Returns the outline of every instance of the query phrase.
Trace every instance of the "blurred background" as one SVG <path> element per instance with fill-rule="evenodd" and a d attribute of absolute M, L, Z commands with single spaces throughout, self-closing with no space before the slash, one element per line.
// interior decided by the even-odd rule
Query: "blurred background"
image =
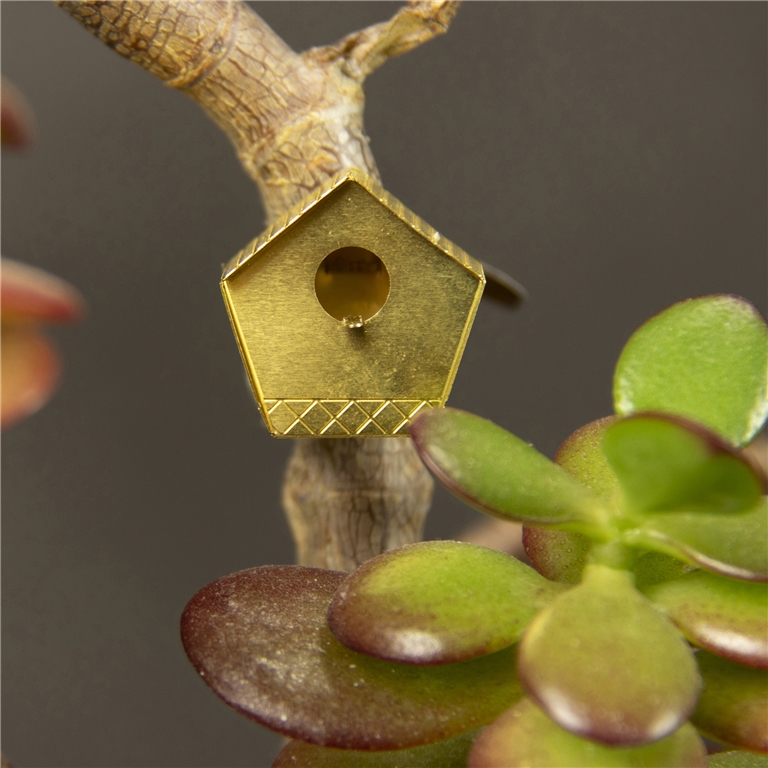
<path fill-rule="evenodd" d="M 2 168 L 2 252 L 66 278 L 82 291 L 90 309 L 80 326 L 53 330 L 66 364 L 61 390 L 45 409 L 3 436 L 2 597 L 3 751 L 15 766 L 129 767 L 268 766 L 279 748 L 279 738 L 230 710 L 207 689 L 186 660 L 178 636 L 179 613 L 197 590 L 220 576 L 255 565 L 293 561 L 292 543 L 279 506 L 281 474 L 292 444 L 268 437 L 248 389 L 218 287 L 220 265 L 260 231 L 264 220 L 255 188 L 241 170 L 226 139 L 193 103 L 118 56 L 49 2 L 2 2 L 2 73 L 25 94 L 38 119 L 38 142 L 29 152 L 4 154 Z M 525 285 L 531 297 L 518 311 L 483 302 L 449 403 L 493 419 L 550 455 L 576 427 L 611 412 L 611 374 L 622 344 L 641 322 L 677 300 L 715 292 L 738 293 L 768 311 L 766 247 L 766 3 L 493 3 L 471 2 L 462 7 L 448 34 L 381 68 L 367 83 L 366 125 L 386 189 L 475 257 L 500 267 Z M 393 3 L 254 3 L 254 7 L 296 50 L 327 43 L 395 12 Z M 480 516 L 438 490 L 427 526 L 427 538 L 450 537 Z"/>

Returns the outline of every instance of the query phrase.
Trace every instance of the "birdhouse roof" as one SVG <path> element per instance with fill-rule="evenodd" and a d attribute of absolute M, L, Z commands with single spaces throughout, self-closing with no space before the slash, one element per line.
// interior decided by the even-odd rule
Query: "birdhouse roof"
<path fill-rule="evenodd" d="M 480 279 L 484 280 L 483 265 L 462 249 L 443 236 L 426 222 L 404 206 L 401 202 L 391 195 L 379 184 L 359 169 L 351 168 L 340 173 L 327 182 L 315 192 L 275 221 L 263 232 L 225 264 L 221 280 L 225 281 L 247 265 L 254 258 L 270 243 L 285 232 L 303 215 L 344 184 L 355 183 L 362 187 L 393 213 L 399 219 L 421 235 L 429 240 L 449 257 Z"/>

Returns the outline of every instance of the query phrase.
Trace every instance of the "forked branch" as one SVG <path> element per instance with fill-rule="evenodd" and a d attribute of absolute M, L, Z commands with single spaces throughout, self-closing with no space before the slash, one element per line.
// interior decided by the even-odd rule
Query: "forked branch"
<path fill-rule="evenodd" d="M 460 4 L 454 0 L 412 1 L 389 20 L 347 36 L 336 44 L 296 53 L 244 2 L 185 1 L 181 2 L 58 2 L 64 9 L 112 49 L 195 100 L 228 135 L 243 166 L 260 189 L 268 222 L 278 217 L 340 171 L 357 166 L 378 180 L 378 173 L 363 126 L 363 79 L 389 58 L 397 56 L 446 31 Z M 434 485 L 407 439 L 298 440 L 286 474 L 283 498 L 302 564 L 348 570 L 385 549 L 419 540 Z"/>
<path fill-rule="evenodd" d="M 349 167 L 360 167 L 376 178 L 377 172 L 363 128 L 363 79 L 389 57 L 399 55 L 445 30 L 459 3 L 440 0 L 434 3 L 414 2 L 402 9 L 389 21 L 348 36 L 336 44 L 298 54 L 285 44 L 255 12 L 242 2 L 186 2 L 62 2 L 58 3 L 108 46 L 198 102 L 229 137 L 245 170 L 260 187 L 269 221 L 277 217 L 339 171 Z"/>

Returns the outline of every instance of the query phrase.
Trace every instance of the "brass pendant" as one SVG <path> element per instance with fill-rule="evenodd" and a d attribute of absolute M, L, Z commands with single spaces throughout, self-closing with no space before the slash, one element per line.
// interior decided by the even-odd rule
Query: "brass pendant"
<path fill-rule="evenodd" d="M 253 391 L 270 432 L 276 437 L 366 437 L 407 436 L 411 419 L 424 408 L 442 407 L 448 397 L 485 283 L 482 265 L 413 214 L 363 172 L 353 169 L 340 174 L 267 229 L 226 264 L 221 281 L 223 295 Z"/>

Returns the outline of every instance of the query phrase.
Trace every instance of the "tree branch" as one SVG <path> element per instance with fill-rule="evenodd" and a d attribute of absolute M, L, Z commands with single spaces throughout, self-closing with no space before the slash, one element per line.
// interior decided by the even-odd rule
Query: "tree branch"
<path fill-rule="evenodd" d="M 361 82 L 388 59 L 404 54 L 435 36 L 446 32 L 460 5 L 457 0 L 436 0 L 429 2 L 422 0 L 411 0 L 407 6 L 399 10 L 392 19 L 346 36 L 334 45 L 308 51 L 304 56 L 320 61 L 343 60 L 343 69 L 347 75 Z"/>
<path fill-rule="evenodd" d="M 383 63 L 446 31 L 460 4 L 452 0 L 413 0 L 390 20 L 348 36 L 336 44 L 298 54 L 285 44 L 254 11 L 241 2 L 186 2 L 59 2 L 63 9 L 114 50 L 196 101 L 229 137 L 246 172 L 259 185 L 268 221 L 274 220 L 338 172 L 356 166 L 378 180 L 378 173 L 363 126 L 363 79 Z M 282 499 L 295 537 L 300 564 L 349 569 L 386 549 L 419 540 L 434 485 L 408 439 L 298 440 L 286 474 Z"/>

